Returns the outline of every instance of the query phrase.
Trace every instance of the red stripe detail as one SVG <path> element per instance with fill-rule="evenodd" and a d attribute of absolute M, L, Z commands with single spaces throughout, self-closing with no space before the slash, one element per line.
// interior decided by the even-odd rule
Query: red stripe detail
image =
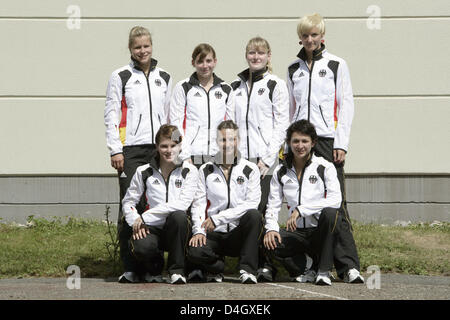
<path fill-rule="evenodd" d="M 122 115 L 121 116 L 121 120 L 119 125 L 119 129 L 120 128 L 126 127 L 127 121 L 127 109 L 128 107 L 126 102 L 125 95 L 122 96 L 121 107 L 121 111 Z"/>
<path fill-rule="evenodd" d="M 335 124 L 338 120 L 337 115 L 337 103 L 336 94 L 336 90 L 335 88 L 335 92 L 334 107 L 334 118 Z"/>
<path fill-rule="evenodd" d="M 211 203 L 208 199 L 207 201 L 207 205 L 205 211 L 205 221 L 208 217 L 208 210 L 211 204 Z"/>
<path fill-rule="evenodd" d="M 145 208 L 145 212 L 146 211 L 150 209 L 150 206 L 148 200 L 147 195 L 145 195 L 146 202 L 147 204 Z"/>
<path fill-rule="evenodd" d="M 185 106 L 184 113 L 183 127 L 184 135 L 186 132 L 186 115 L 187 103 Z"/>

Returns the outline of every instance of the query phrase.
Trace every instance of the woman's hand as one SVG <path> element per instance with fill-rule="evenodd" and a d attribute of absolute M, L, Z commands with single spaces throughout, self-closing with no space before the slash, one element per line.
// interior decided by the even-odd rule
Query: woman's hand
<path fill-rule="evenodd" d="M 270 168 L 266 166 L 266 164 L 261 160 L 259 160 L 257 164 L 258 168 L 259 168 L 261 177 L 264 178 L 267 173 L 268 172 Z"/>
<path fill-rule="evenodd" d="M 136 219 L 132 227 L 133 231 L 133 235 L 132 236 L 133 240 L 137 240 L 144 239 L 148 233 L 149 235 L 150 233 L 147 227 L 143 222 L 142 218 L 140 217 Z"/>
<path fill-rule="evenodd" d="M 278 240 L 278 243 L 281 244 L 281 237 L 279 233 L 275 231 L 270 231 L 265 234 L 263 242 L 265 247 L 270 250 L 273 250 L 277 248 L 277 244 L 276 240 Z"/>
<path fill-rule="evenodd" d="M 286 230 L 289 231 L 295 231 L 297 227 L 297 223 L 296 222 L 300 214 L 297 208 L 296 207 L 287 221 L 286 226 Z"/>
<path fill-rule="evenodd" d="M 206 219 L 202 224 L 201 227 L 205 229 L 206 232 L 210 232 L 214 230 L 216 227 L 214 223 L 211 218 Z"/>
<path fill-rule="evenodd" d="M 122 172 L 124 168 L 124 157 L 122 153 L 120 153 L 112 156 L 111 157 L 111 166 L 117 170 L 117 171 Z"/>
<path fill-rule="evenodd" d="M 190 246 L 195 247 L 200 247 L 204 245 L 206 245 L 206 236 L 202 234 L 196 234 L 190 239 L 189 244 Z"/>

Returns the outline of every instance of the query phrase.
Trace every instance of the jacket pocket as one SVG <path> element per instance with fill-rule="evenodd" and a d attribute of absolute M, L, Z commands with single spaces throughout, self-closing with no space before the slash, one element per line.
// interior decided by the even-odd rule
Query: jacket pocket
<path fill-rule="evenodd" d="M 200 130 L 200 126 L 199 125 L 196 133 L 194 137 L 191 142 L 191 146 L 193 144 L 198 135 Z"/>
<path fill-rule="evenodd" d="M 136 135 L 138 130 L 139 129 L 142 118 L 142 113 L 141 115 L 140 113 L 139 118 L 138 124 L 134 133 L 134 135 Z"/>
<path fill-rule="evenodd" d="M 262 132 L 260 127 L 258 125 L 258 129 L 261 137 L 266 146 L 270 145 L 269 144 L 264 137 L 263 133 Z"/>
<path fill-rule="evenodd" d="M 321 106 L 319 104 L 319 108 L 322 119 L 327 128 L 328 128 L 328 126 L 325 120 Z"/>

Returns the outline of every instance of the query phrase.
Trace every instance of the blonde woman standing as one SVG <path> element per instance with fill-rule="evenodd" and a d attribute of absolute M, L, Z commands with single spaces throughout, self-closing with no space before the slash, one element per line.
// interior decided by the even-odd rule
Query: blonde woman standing
<path fill-rule="evenodd" d="M 289 108 L 288 91 L 285 81 L 272 74 L 270 62 L 272 54 L 270 46 L 267 40 L 260 37 L 256 37 L 249 40 L 245 53 L 248 68 L 238 74 L 238 79 L 232 83 L 235 99 L 235 120 L 240 130 L 241 142 L 239 148 L 242 157 L 256 163 L 260 171 L 261 179 L 261 200 L 258 209 L 261 213 L 265 212 L 270 185 L 271 176 L 268 171 L 277 165 L 278 153 L 284 141 L 285 133 L 289 123 Z M 257 277 L 261 280 L 272 280 L 273 276 L 270 267 L 264 269 L 260 266 Z"/>
<path fill-rule="evenodd" d="M 318 13 L 302 17 L 297 26 L 297 33 L 302 47 L 295 61 L 289 65 L 287 79 L 290 101 L 290 123 L 303 119 L 310 121 L 317 130 L 318 140 L 314 148 L 316 154 L 333 163 L 336 169 L 341 189 L 342 199 L 337 240 L 334 249 L 334 262 L 338 276 L 346 282 L 353 283 L 361 283 L 365 280 L 360 274 L 360 265 L 356 245 L 351 231 L 352 229 L 346 203 L 344 165 L 349 143 L 350 134 L 354 111 L 354 102 L 349 70 L 345 60 L 329 53 L 324 43 L 325 23 L 322 17 Z"/>
<path fill-rule="evenodd" d="M 106 95 L 106 103 L 104 113 L 104 121 L 106 128 L 106 139 L 111 158 L 111 166 L 118 172 L 120 191 L 120 202 L 125 195 L 136 168 L 149 162 L 151 154 L 155 149 L 155 137 L 160 127 L 167 122 L 172 80 L 170 75 L 165 71 L 157 66 L 157 60 L 152 58 L 153 43 L 150 32 L 145 27 L 137 26 L 130 30 L 128 42 L 128 46 L 131 57 L 131 63 L 116 70 L 111 74 L 108 84 Z M 119 282 L 138 282 L 138 267 L 135 260 L 130 253 L 129 240 L 133 230 L 124 222 L 121 203 L 120 204 L 118 222 L 118 227 L 120 247 L 120 253 L 125 273 L 119 278 Z M 137 208 L 140 213 L 145 209 L 145 200 Z"/>

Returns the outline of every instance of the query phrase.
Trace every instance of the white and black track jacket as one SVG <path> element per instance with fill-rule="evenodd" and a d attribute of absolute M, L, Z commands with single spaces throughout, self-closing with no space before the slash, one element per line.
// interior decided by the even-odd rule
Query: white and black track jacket
<path fill-rule="evenodd" d="M 128 65 L 114 71 L 110 77 L 106 94 L 106 103 L 104 113 L 104 120 L 106 128 L 106 134 L 107 146 L 111 155 L 117 154 L 122 152 L 122 145 L 126 146 L 148 144 L 154 144 L 156 134 L 162 124 L 167 123 L 170 100 L 172 79 L 170 75 L 162 69 L 156 66 L 158 62 L 152 58 L 150 71 L 147 78 L 144 73 L 133 61 Z"/>
<path fill-rule="evenodd" d="M 219 151 L 216 142 L 217 128 L 220 123 L 225 120 L 234 119 L 234 100 L 231 87 L 213 73 L 213 85 L 208 92 L 200 85 L 196 72 L 189 77 L 179 82 L 175 85 L 170 105 L 170 111 L 169 122 L 177 126 L 183 135 L 182 150 L 179 157 L 183 160 L 187 159 L 192 155 L 214 155 Z"/>
<path fill-rule="evenodd" d="M 155 226 L 160 226 L 164 224 L 169 213 L 176 211 L 186 211 L 192 203 L 195 193 L 198 181 L 198 171 L 196 167 L 186 162 L 176 167 L 170 174 L 166 183 L 163 177 L 156 160 L 153 158 L 151 163 L 138 167 L 132 179 L 126 194 L 122 201 L 122 207 L 126 221 L 131 227 L 139 215 L 135 207 L 144 193 L 147 201 L 147 210 L 142 214 L 142 218 L 145 224 Z"/>
<path fill-rule="evenodd" d="M 191 209 L 193 228 L 193 235 L 198 234 L 206 234 L 205 230 L 200 225 L 210 216 L 216 227 L 214 231 L 221 232 L 228 232 L 238 226 L 240 218 L 250 209 L 257 209 L 261 198 L 260 181 L 260 175 L 258 167 L 253 163 L 243 158 L 237 157 L 233 165 L 227 181 L 220 166 L 212 162 L 208 162 L 202 165 L 199 170 L 199 180 L 196 195 Z"/>
<path fill-rule="evenodd" d="M 278 218 L 284 197 L 286 199 L 289 212 L 289 217 L 297 207 L 300 215 L 297 221 L 297 228 L 317 227 L 319 218 L 322 210 L 327 207 L 339 208 L 341 203 L 342 198 L 339 183 L 334 165 L 323 158 L 313 155 L 307 163 L 301 174 L 301 178 L 298 179 L 295 169 L 289 161 L 285 161 L 277 166 L 271 179 L 269 199 L 265 217 L 266 221 L 265 228 L 267 231 L 275 231 L 279 232 Z"/>
<path fill-rule="evenodd" d="M 313 53 L 313 58 L 311 70 L 308 67 L 306 61 L 306 54 L 303 48 L 298 55 L 299 59 L 293 62 L 288 68 L 288 78 L 287 82 L 290 96 L 290 122 L 294 122 L 302 119 L 306 119 L 312 123 L 315 127 L 319 137 L 334 138 L 334 149 L 348 150 L 351 126 L 354 113 L 354 104 L 352 88 L 349 71 L 346 62 L 342 59 L 327 52 L 323 43 L 321 48 Z"/>
<path fill-rule="evenodd" d="M 240 78 L 230 84 L 233 88 L 235 96 L 235 122 L 239 127 L 241 140 L 239 149 L 243 157 L 249 159 L 260 158 L 268 167 L 272 167 L 275 163 L 280 148 L 285 138 L 287 128 L 289 124 L 289 105 L 288 92 L 285 81 L 272 74 L 265 70 L 250 74 L 249 68 L 238 75 Z"/>

